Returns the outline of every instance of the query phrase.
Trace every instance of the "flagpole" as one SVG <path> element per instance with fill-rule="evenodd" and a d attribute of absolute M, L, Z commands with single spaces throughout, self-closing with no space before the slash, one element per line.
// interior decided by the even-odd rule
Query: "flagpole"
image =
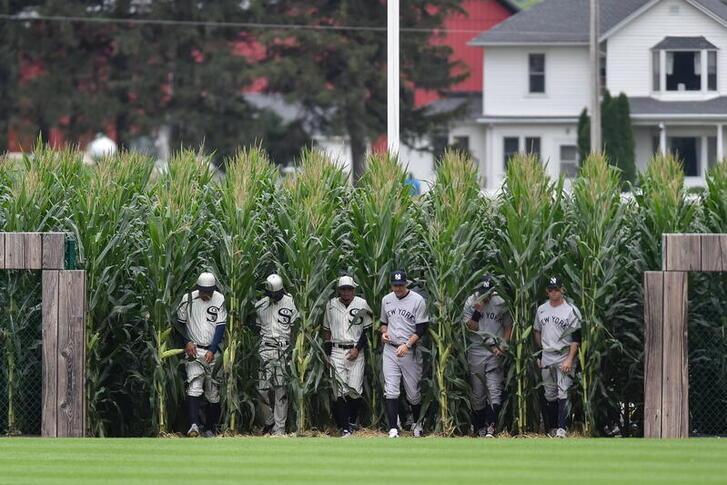
<path fill-rule="evenodd" d="M 400 0 L 387 0 L 387 147 L 390 153 L 398 155 L 400 143 L 399 135 L 400 131 L 400 69 L 399 54 L 400 48 L 399 35 L 400 31 L 399 18 L 399 10 Z"/>

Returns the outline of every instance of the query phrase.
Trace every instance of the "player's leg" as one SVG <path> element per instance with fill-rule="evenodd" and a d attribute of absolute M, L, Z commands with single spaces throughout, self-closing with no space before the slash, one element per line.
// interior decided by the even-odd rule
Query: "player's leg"
<path fill-rule="evenodd" d="M 563 373 L 559 368 L 556 369 L 557 383 L 557 414 L 559 437 L 565 437 L 567 428 L 568 420 L 570 413 L 570 405 L 568 395 L 570 389 L 573 383 L 573 379 L 572 374 Z"/>
<path fill-rule="evenodd" d="M 544 367 L 541 371 L 543 381 L 543 385 L 546 402 L 546 417 L 545 422 L 547 432 L 552 434 L 557 427 L 557 421 L 558 401 L 557 403 L 558 392 L 557 377 L 556 373 L 557 363 L 552 366 Z"/>
<path fill-rule="evenodd" d="M 470 403 L 472 411 L 471 419 L 474 432 L 477 435 L 485 426 L 485 415 L 487 404 L 486 393 L 485 370 L 485 361 L 483 353 L 470 349 L 468 353 L 468 360 L 470 379 Z"/>
<path fill-rule="evenodd" d="M 187 381 L 187 388 L 186 393 L 187 415 L 189 423 L 188 436 L 193 437 L 199 436 L 201 397 L 204 392 L 203 383 L 204 385 L 204 368 L 199 360 L 185 361 L 185 366 Z"/>
<path fill-rule="evenodd" d="M 205 371 L 204 392 L 205 398 L 209 403 L 207 415 L 207 433 L 214 434 L 218 431 L 219 422 L 221 414 L 220 395 L 220 386 L 218 376 L 214 373 L 217 362 L 220 357 L 219 351 L 215 356 L 212 362 L 208 365 L 204 365 Z"/>
<path fill-rule="evenodd" d="M 363 352 L 360 352 L 357 358 L 353 361 L 348 361 L 349 372 L 348 375 L 348 384 L 351 390 L 347 399 L 348 421 L 350 430 L 357 422 L 359 409 L 363 393 L 363 381 L 365 373 L 365 358 Z"/>
<path fill-rule="evenodd" d="M 423 356 L 421 351 L 415 347 L 415 348 L 409 351 L 405 357 L 399 359 L 400 367 L 407 399 L 412 411 L 413 422 L 412 430 L 416 438 L 422 435 L 421 411 L 421 403 L 422 399 L 420 385 L 423 369 Z"/>
<path fill-rule="evenodd" d="M 268 349 L 261 349 L 260 354 L 260 364 L 258 384 L 257 388 L 259 396 L 259 407 L 260 415 L 263 420 L 263 435 L 271 432 L 274 425 L 274 420 L 271 395 L 273 387 L 272 383 L 273 377 L 272 361 Z"/>
<path fill-rule="evenodd" d="M 347 372 L 346 365 L 345 351 L 337 347 L 333 347 L 331 354 L 331 361 L 333 365 L 334 390 L 335 400 L 333 404 L 333 409 L 334 419 L 339 432 L 343 434 L 348 430 L 348 416 L 345 399 L 346 377 Z"/>
<path fill-rule="evenodd" d="M 485 378 L 489 400 L 487 422 L 487 436 L 493 436 L 497 429 L 497 421 L 501 407 L 504 384 L 504 369 L 502 359 L 492 354 L 488 359 Z"/>
<path fill-rule="evenodd" d="M 286 423 L 288 411 L 287 380 L 287 374 L 286 370 L 287 360 L 286 361 L 287 354 L 284 350 L 280 350 L 273 363 L 274 408 L 274 422 L 273 435 L 283 435 L 286 431 Z"/>
<path fill-rule="evenodd" d="M 383 361 L 382 365 L 384 378 L 384 392 L 387 421 L 390 437 L 398 436 L 397 418 L 398 416 L 398 401 L 400 393 L 401 378 L 402 376 L 395 347 L 391 345 L 385 344 L 382 357 Z"/>

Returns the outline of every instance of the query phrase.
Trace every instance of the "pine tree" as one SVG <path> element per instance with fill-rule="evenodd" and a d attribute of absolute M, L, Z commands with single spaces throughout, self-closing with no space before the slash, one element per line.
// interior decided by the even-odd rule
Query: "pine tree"
<path fill-rule="evenodd" d="M 590 135 L 590 119 L 587 108 L 584 108 L 579 117 L 577 129 L 577 144 L 580 163 L 582 164 L 591 152 Z"/>
<path fill-rule="evenodd" d="M 636 178 L 635 149 L 635 144 L 630 115 L 630 107 L 628 98 L 623 92 L 613 102 L 613 107 L 619 133 L 620 143 L 620 152 L 617 161 L 617 165 L 621 170 L 622 183 L 630 182 L 634 182 Z"/>

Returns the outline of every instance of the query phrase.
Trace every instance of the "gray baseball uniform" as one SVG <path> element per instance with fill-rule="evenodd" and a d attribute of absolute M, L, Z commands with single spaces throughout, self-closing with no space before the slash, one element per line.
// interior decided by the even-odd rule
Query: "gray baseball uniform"
<path fill-rule="evenodd" d="M 503 358 L 494 354 L 491 349 L 503 339 L 505 327 L 512 326 L 512 321 L 504 300 L 498 294 L 494 294 L 484 305 L 478 324 L 478 331 L 472 331 L 467 328 L 468 348 L 467 354 L 471 384 L 471 404 L 474 411 L 482 410 L 487 406 L 488 396 L 491 405 L 500 405 L 502 401 L 502 395 L 504 384 L 504 375 Z M 474 306 L 478 299 L 479 295 L 473 294 L 465 302 L 463 314 L 465 325 L 471 320 L 474 312 Z"/>
<path fill-rule="evenodd" d="M 576 330 L 581 328 L 581 314 L 575 306 L 566 301 L 557 306 L 553 306 L 547 301 L 537 309 L 534 325 L 534 330 L 541 332 L 542 354 L 541 358 L 542 374 L 546 400 L 551 401 L 558 399 L 567 399 L 569 390 L 573 382 L 573 372 L 566 374 L 560 370 L 559 365 L 566 359 L 573 341 L 572 333 Z"/>
<path fill-rule="evenodd" d="M 259 350 L 260 364 L 258 387 L 261 397 L 261 409 L 266 425 L 275 424 L 274 432 L 284 432 L 288 409 L 287 388 L 287 370 L 292 326 L 298 318 L 298 312 L 292 298 L 289 294 L 285 294 L 278 302 L 274 302 L 267 296 L 258 301 L 255 306 L 256 310 L 256 321 L 260 329 L 261 338 Z M 270 394 L 272 388 L 274 395 L 274 409 L 271 409 Z"/>
<path fill-rule="evenodd" d="M 382 299 L 381 314 L 381 321 L 387 328 L 390 343 L 384 346 L 383 355 L 383 369 L 385 384 L 385 399 L 395 399 L 399 397 L 402 377 L 407 398 L 410 404 L 415 405 L 420 403 L 422 398 L 419 386 L 422 374 L 423 359 L 422 354 L 415 346 L 403 357 L 397 357 L 396 352 L 397 347 L 405 343 L 415 333 L 417 324 L 427 323 L 429 319 L 424 298 L 416 292 L 410 290 L 406 296 L 400 299 L 392 292 L 388 294 Z"/>
<path fill-rule="evenodd" d="M 219 382 L 213 371 L 220 354 L 216 352 L 213 361 L 208 364 L 204 359 L 207 349 L 212 343 L 216 327 L 226 324 L 227 314 L 224 303 L 224 296 L 220 293 L 215 291 L 209 301 L 205 302 L 199 296 L 199 290 L 191 292 L 192 301 L 189 302 L 190 293 L 184 294 L 177 310 L 177 321 L 186 326 L 188 337 L 197 347 L 196 359 L 191 361 L 185 361 L 185 367 L 187 378 L 187 396 L 198 397 L 204 395 L 209 403 L 218 403 L 220 399 L 219 390 Z"/>
<path fill-rule="evenodd" d="M 336 383 L 335 392 L 337 398 L 347 396 L 358 398 L 363 394 L 363 382 L 365 367 L 364 352 L 360 352 L 356 359 L 352 360 L 348 359 L 349 352 L 357 343 L 363 331 L 372 326 L 371 310 L 365 299 L 356 296 L 346 307 L 338 298 L 331 299 L 326 306 L 324 317 L 323 328 L 330 331 L 332 344 L 331 355 Z M 362 318 L 356 318 L 360 311 Z"/>

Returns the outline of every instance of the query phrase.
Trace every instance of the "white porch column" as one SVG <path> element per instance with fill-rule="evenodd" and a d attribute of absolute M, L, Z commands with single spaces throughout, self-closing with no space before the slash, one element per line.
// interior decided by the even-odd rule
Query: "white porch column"
<path fill-rule="evenodd" d="M 721 162 L 724 158 L 724 144 L 723 137 L 724 125 L 721 123 L 717 123 L 717 158 L 716 162 Z"/>
<path fill-rule="evenodd" d="M 664 123 L 659 123 L 659 151 L 662 155 L 667 153 L 667 140 L 666 127 Z"/>
<path fill-rule="evenodd" d="M 484 168 L 483 172 L 486 179 L 485 187 L 489 190 L 495 190 L 495 172 L 494 143 L 493 128 L 492 124 L 489 123 L 485 125 L 486 134 L 485 139 L 486 140 Z"/>

